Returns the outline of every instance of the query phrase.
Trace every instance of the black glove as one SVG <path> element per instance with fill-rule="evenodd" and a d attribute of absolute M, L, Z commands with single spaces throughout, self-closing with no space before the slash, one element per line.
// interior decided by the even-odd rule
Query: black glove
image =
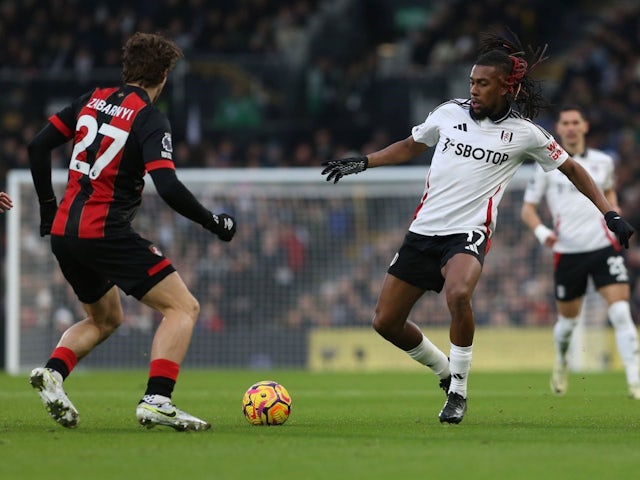
<path fill-rule="evenodd" d="M 356 174 L 366 170 L 368 166 L 368 158 L 364 155 L 356 157 L 351 157 L 338 160 L 330 160 L 321 164 L 325 167 L 320 174 L 327 175 L 326 180 L 336 183 L 345 175 Z"/>
<path fill-rule="evenodd" d="M 220 240 L 227 242 L 231 241 L 236 231 L 236 224 L 235 220 L 232 216 L 225 214 L 212 214 L 212 218 L 210 222 L 203 227 L 217 235 Z"/>
<path fill-rule="evenodd" d="M 634 234 L 634 228 L 623 218 L 615 211 L 609 211 L 604 215 L 607 226 L 616 236 L 620 244 L 626 248 L 629 248 L 629 238 Z"/>
<path fill-rule="evenodd" d="M 50 234 L 52 226 L 57 210 L 57 201 L 55 197 L 54 198 L 40 203 L 40 236 L 43 237 Z"/>

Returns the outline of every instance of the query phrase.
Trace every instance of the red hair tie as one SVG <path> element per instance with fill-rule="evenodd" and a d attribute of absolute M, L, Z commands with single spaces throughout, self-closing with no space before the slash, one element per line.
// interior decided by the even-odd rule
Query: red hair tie
<path fill-rule="evenodd" d="M 509 93 L 515 96 L 519 93 L 520 87 L 520 83 L 526 74 L 528 67 L 528 63 L 522 58 L 511 55 L 509 57 L 513 63 L 513 67 L 510 75 L 508 76 L 506 81 L 509 87 Z"/>

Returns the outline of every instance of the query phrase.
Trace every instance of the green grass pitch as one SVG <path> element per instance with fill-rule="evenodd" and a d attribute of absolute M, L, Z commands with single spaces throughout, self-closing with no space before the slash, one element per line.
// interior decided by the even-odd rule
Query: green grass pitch
<path fill-rule="evenodd" d="M 213 423 L 212 430 L 200 433 L 176 432 L 169 428 L 142 429 L 135 420 L 135 405 L 145 386 L 146 371 L 76 371 L 64 385 L 80 412 L 81 423 L 77 429 L 67 430 L 52 422 L 25 377 L 0 376 L 0 478 L 28 480 L 173 479 L 394 479 L 403 478 L 442 479 L 612 479 L 635 478 L 640 470 L 640 402 L 627 399 L 623 373 L 571 374 L 569 392 L 561 399 L 550 394 L 547 373 L 497 373 L 471 372 L 468 414 L 460 425 L 440 425 L 436 417 L 445 399 L 433 375 L 426 373 L 314 373 L 299 371 L 212 371 L 183 369 L 173 398 L 178 406 Z M 254 381 L 274 378 L 287 387 L 293 399 L 291 418 L 283 426 L 250 426 L 241 414 L 241 395 Z"/>

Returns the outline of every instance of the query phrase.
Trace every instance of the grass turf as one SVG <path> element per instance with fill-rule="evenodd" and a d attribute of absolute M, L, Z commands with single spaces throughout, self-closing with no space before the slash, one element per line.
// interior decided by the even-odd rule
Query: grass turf
<path fill-rule="evenodd" d="M 460 425 L 440 425 L 436 417 L 445 400 L 434 375 L 415 373 L 313 373 L 298 371 L 210 371 L 184 370 L 173 398 L 178 406 L 213 423 L 211 431 L 185 434 L 168 428 L 144 429 L 137 424 L 134 413 L 137 401 L 144 389 L 146 372 L 115 371 L 74 372 L 64 386 L 80 412 L 81 425 L 72 431 L 62 428 L 48 417 L 35 391 L 28 384 L 27 378 L 0 375 L 0 478 L 41 479 L 208 479 L 393 479 L 402 477 L 483 479 L 632 478 L 638 473 L 640 438 L 640 401 L 628 400 L 622 373 L 571 375 L 568 395 L 559 399 L 548 392 L 548 373 L 471 373 L 468 414 Z M 262 379 L 274 379 L 286 385 L 293 399 L 292 415 L 284 426 L 253 427 L 241 415 L 241 397 L 248 385 Z"/>

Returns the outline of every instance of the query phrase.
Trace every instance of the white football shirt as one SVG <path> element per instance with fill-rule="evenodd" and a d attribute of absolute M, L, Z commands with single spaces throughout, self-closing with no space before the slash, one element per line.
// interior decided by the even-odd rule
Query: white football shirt
<path fill-rule="evenodd" d="M 567 177 L 556 171 L 547 173 L 538 168 L 526 187 L 524 201 L 538 205 L 544 196 L 554 223 L 554 230 L 559 240 L 554 244 L 553 250 L 558 253 L 579 253 L 597 250 L 617 243 L 613 234 L 607 227 L 602 214 L 589 199 L 579 192 Z M 614 187 L 614 163 L 612 158 L 604 152 L 594 149 L 587 149 L 584 155 L 576 155 L 571 158 L 580 163 L 590 174 L 600 189 L 604 191 Z"/>
<path fill-rule="evenodd" d="M 504 117 L 495 121 L 488 118 L 476 121 L 470 114 L 470 100 L 455 99 L 442 104 L 433 110 L 422 124 L 413 127 L 412 134 L 414 140 L 435 148 L 422 199 L 416 210 L 414 219 L 409 228 L 414 233 L 431 236 L 480 231 L 489 238 L 493 233 L 497 221 L 498 206 L 508 184 L 519 167 L 527 159 L 534 159 L 546 172 L 555 169 L 567 159 L 568 155 L 549 133 L 515 111 L 510 109 Z"/>

